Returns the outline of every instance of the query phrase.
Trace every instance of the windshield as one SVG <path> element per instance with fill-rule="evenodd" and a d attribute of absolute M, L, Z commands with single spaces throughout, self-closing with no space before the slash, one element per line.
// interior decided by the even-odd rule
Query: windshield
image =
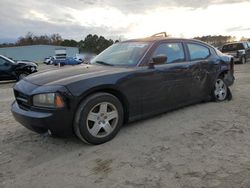
<path fill-rule="evenodd" d="M 148 48 L 149 47 L 149 43 L 145 42 L 124 42 L 120 43 L 117 43 L 113 45 L 105 50 L 91 61 L 91 63 L 96 63 L 104 65 L 117 66 L 135 66 L 139 61 L 142 57 Z"/>
<path fill-rule="evenodd" d="M 235 51 L 244 49 L 244 47 L 242 43 L 233 43 L 235 44 L 231 44 L 225 45 L 223 46 L 222 51 L 223 52 Z"/>

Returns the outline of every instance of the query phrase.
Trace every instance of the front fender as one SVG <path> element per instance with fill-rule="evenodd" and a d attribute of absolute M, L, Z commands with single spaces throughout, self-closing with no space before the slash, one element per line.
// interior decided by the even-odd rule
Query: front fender
<path fill-rule="evenodd" d="M 103 76 L 86 79 L 71 83 L 66 86 L 70 92 L 71 92 L 75 99 L 75 102 L 74 100 L 76 106 L 89 95 L 96 92 L 107 92 L 112 94 L 119 98 L 123 104 L 128 110 L 128 114 L 133 116 L 137 114 L 140 110 L 139 99 L 140 101 L 140 87 L 137 83 L 137 79 L 133 79 L 137 76 L 134 72 L 124 72 L 122 73 L 105 75 Z"/>

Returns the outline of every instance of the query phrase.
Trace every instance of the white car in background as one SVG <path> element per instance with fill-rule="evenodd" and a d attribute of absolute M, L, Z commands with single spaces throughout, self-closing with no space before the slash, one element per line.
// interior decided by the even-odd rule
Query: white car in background
<path fill-rule="evenodd" d="M 55 56 L 51 56 L 49 57 L 44 59 L 43 63 L 48 65 L 52 64 L 55 59 L 56 59 Z"/>
<path fill-rule="evenodd" d="M 86 53 L 82 54 L 76 54 L 76 57 L 75 55 L 74 59 L 82 62 L 87 64 L 91 62 L 90 61 L 96 56 L 96 54 L 90 53 Z"/>
<path fill-rule="evenodd" d="M 85 54 L 76 54 L 76 57 L 75 55 L 74 59 L 80 61 L 84 61 L 84 60 L 86 56 Z"/>

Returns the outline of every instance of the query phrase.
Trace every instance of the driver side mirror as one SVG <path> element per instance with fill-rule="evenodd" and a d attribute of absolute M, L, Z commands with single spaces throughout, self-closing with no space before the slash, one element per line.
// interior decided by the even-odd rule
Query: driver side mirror
<path fill-rule="evenodd" d="M 154 57 L 153 57 L 149 64 L 149 68 L 154 68 L 154 65 L 165 64 L 167 61 L 167 56 L 163 55 L 158 55 Z"/>

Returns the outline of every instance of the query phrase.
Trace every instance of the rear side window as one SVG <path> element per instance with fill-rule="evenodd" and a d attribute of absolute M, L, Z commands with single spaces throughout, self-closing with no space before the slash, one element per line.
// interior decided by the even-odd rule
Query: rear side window
<path fill-rule="evenodd" d="M 153 57 L 160 55 L 164 55 L 167 56 L 167 63 L 170 63 L 181 62 L 185 61 L 185 57 L 183 47 L 181 43 L 163 43 L 158 46 L 153 54 Z"/>
<path fill-rule="evenodd" d="M 208 48 L 204 46 L 197 44 L 187 44 L 190 55 L 190 57 L 192 61 L 195 60 L 205 59 L 209 57 L 210 56 L 210 52 Z"/>

